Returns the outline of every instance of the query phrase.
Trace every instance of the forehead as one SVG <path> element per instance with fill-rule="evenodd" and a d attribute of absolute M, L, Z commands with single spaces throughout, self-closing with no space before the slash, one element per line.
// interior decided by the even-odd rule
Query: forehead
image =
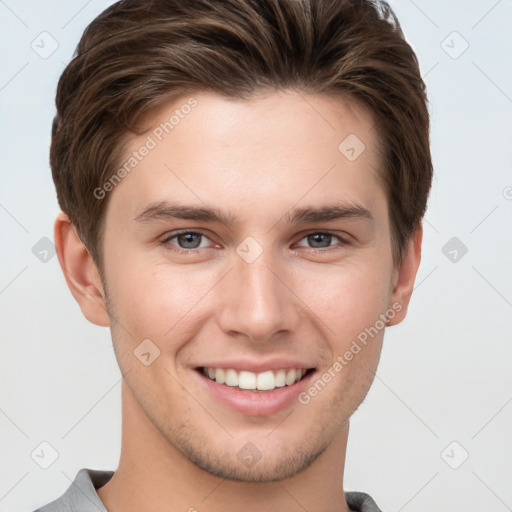
<path fill-rule="evenodd" d="M 113 192 L 112 202 L 121 203 L 132 212 L 152 202 L 181 198 L 209 204 L 228 203 L 237 208 L 252 206 L 255 212 L 264 204 L 288 205 L 296 203 L 307 197 L 307 202 L 346 198 L 350 201 L 372 203 L 376 188 L 381 187 L 378 170 L 380 159 L 377 149 L 377 138 L 371 113 L 362 105 L 330 95 L 308 95 L 293 91 L 267 92 L 242 101 L 205 91 L 181 96 L 152 110 L 141 120 L 146 131 L 142 135 L 126 137 L 124 166 L 128 171 Z M 130 160 L 133 165 L 131 169 L 125 164 Z"/>

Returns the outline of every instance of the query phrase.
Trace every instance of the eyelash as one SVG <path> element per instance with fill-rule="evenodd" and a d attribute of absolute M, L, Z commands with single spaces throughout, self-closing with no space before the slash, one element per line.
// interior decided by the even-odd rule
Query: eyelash
<path fill-rule="evenodd" d="M 193 254 L 202 249 L 207 249 L 205 248 L 199 248 L 183 249 L 176 246 L 169 247 L 171 246 L 170 241 L 181 235 L 190 234 L 200 235 L 205 238 L 209 239 L 207 235 L 199 231 L 183 230 L 174 233 L 162 240 L 161 244 L 165 247 L 180 254 Z M 331 231 L 312 231 L 305 234 L 300 240 L 301 241 L 311 235 L 319 234 L 326 235 L 330 235 L 338 239 L 340 243 L 331 247 L 325 248 L 306 247 L 306 249 L 324 253 L 339 249 L 344 246 L 348 246 L 349 242 L 338 234 Z"/>

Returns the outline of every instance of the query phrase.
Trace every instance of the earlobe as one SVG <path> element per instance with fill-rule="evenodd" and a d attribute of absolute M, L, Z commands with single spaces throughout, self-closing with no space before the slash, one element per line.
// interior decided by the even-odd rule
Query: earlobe
<path fill-rule="evenodd" d="M 61 212 L 56 218 L 54 226 L 54 237 L 58 259 L 70 291 L 79 305 L 85 317 L 91 322 L 100 326 L 110 326 L 105 300 L 105 296 L 98 270 L 89 252 L 78 236 L 75 229 L 68 216 Z"/>
<path fill-rule="evenodd" d="M 397 313 L 393 318 L 388 321 L 388 326 L 399 324 L 405 318 L 412 293 L 416 276 L 421 260 L 421 248 L 423 231 L 421 224 L 409 240 L 405 248 L 402 261 L 397 270 L 395 285 L 390 298 L 390 305 Z"/>

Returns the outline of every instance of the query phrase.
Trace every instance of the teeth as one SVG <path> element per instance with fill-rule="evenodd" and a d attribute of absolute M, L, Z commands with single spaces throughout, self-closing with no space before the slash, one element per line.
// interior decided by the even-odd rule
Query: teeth
<path fill-rule="evenodd" d="M 257 375 L 257 386 L 256 386 L 258 390 L 271 390 L 275 388 L 275 377 L 273 371 L 266 371 Z"/>
<path fill-rule="evenodd" d="M 296 372 L 293 368 L 292 370 L 289 370 L 286 375 L 286 381 L 285 379 L 286 385 L 291 385 L 291 384 L 295 383 L 296 377 Z"/>
<path fill-rule="evenodd" d="M 233 387 L 238 387 L 244 390 L 252 390 L 269 391 L 279 387 L 289 386 L 301 380 L 307 371 L 306 369 L 294 369 L 286 370 L 282 369 L 274 372 L 270 370 L 256 374 L 256 373 L 248 371 L 242 371 L 238 372 L 233 369 L 207 368 L 203 368 L 203 374 L 212 380 L 214 380 L 220 384 L 224 384 Z"/>
<path fill-rule="evenodd" d="M 227 381 L 226 380 L 225 373 L 223 369 L 215 369 L 215 379 L 218 383 L 223 384 Z"/>
<path fill-rule="evenodd" d="M 280 370 L 276 372 L 275 377 L 275 386 L 278 387 L 284 387 L 286 383 L 286 374 L 285 370 Z"/>
<path fill-rule="evenodd" d="M 246 371 L 241 371 L 238 375 L 238 386 L 242 389 L 254 390 L 257 386 L 257 377 L 254 373 Z M 234 374 L 236 374 L 233 369 Z"/>
<path fill-rule="evenodd" d="M 231 369 L 227 369 L 226 372 L 225 384 L 229 386 L 235 387 L 238 386 L 238 376 L 235 370 Z"/>

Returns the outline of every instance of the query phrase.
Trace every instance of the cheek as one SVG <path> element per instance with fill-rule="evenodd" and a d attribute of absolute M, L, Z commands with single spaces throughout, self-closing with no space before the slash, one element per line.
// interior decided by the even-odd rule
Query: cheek
<path fill-rule="evenodd" d="M 148 338 L 162 346 L 168 346 L 173 339 L 183 339 L 190 335 L 189 331 L 197 326 L 197 316 L 202 310 L 202 302 L 219 278 L 212 270 L 202 270 L 192 265 L 172 266 L 167 262 L 155 261 L 148 259 L 135 259 L 113 269 L 110 275 L 110 285 L 113 289 L 115 312 L 117 318 L 133 336 L 134 340 Z"/>
<path fill-rule="evenodd" d="M 342 345 L 354 338 L 361 332 L 375 324 L 381 313 L 385 312 L 389 298 L 389 286 L 387 280 L 382 277 L 387 275 L 385 269 L 375 265 L 325 266 L 322 270 L 320 267 L 309 275 L 307 280 L 302 280 L 297 294 L 314 314 L 321 320 L 326 327 L 326 334 L 328 338 L 339 340 Z"/>

